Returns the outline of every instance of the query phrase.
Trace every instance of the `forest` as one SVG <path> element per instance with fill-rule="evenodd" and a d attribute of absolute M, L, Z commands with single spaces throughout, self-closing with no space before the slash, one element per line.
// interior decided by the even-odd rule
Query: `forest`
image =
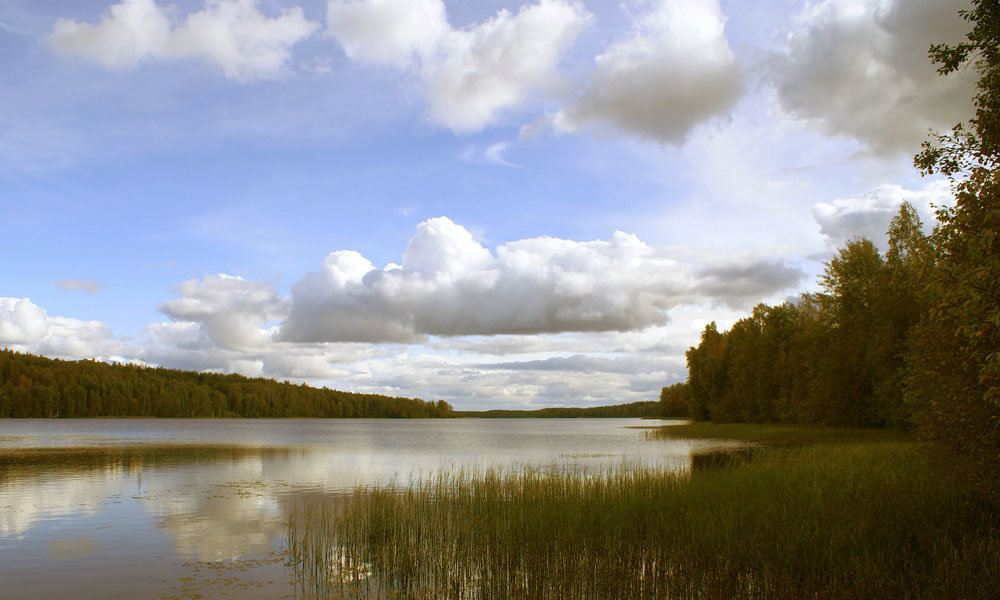
<path fill-rule="evenodd" d="M 558 407 L 530 411 L 522 410 L 455 411 L 448 402 L 353 393 L 281 382 L 263 378 L 250 378 L 236 374 L 225 375 L 89 361 L 65 361 L 0 349 L 0 418 L 19 417 L 53 418 L 114 417 L 218 418 L 223 417 L 268 418 L 439 418 L 462 417 L 503 418 L 656 417 L 660 406 L 656 401 L 583 408 Z"/>
<path fill-rule="evenodd" d="M 937 224 L 928 236 L 911 205 L 904 203 L 888 229 L 888 248 L 883 256 L 869 239 L 853 239 L 835 253 L 820 279 L 822 291 L 777 306 L 759 305 L 724 332 L 713 322 L 704 327 L 699 344 L 686 352 L 689 380 L 662 389 L 660 401 L 662 416 L 685 416 L 717 422 L 779 422 L 899 428 L 948 445 L 994 476 L 1000 472 L 1000 164 L 1000 23 L 995 2 L 973 2 L 973 9 L 960 13 L 975 26 L 964 43 L 932 45 L 928 53 L 942 75 L 971 68 L 979 72 L 974 118 L 924 143 L 913 162 L 922 175 L 942 175 L 952 183 L 954 205 L 937 207 Z"/>
<path fill-rule="evenodd" d="M 720 332 L 713 321 L 704 328 L 698 345 L 686 351 L 689 381 L 662 389 L 660 406 L 664 414 L 720 422 L 795 422 L 860 427 L 906 427 L 912 415 L 906 400 L 907 350 L 931 301 L 920 282 L 933 260 L 930 243 L 912 206 L 904 203 L 889 230 L 889 248 L 884 257 L 868 239 L 853 239 L 830 260 L 820 282 L 824 291 L 775 306 L 760 304 L 728 330 Z"/>
<path fill-rule="evenodd" d="M 94 361 L 64 361 L 0 349 L 0 418 L 11 417 L 315 417 L 425 418 L 453 416 L 452 407 L 446 402 L 337 391 L 232 374 L 226 375 L 106 363 Z"/>
<path fill-rule="evenodd" d="M 475 411 L 457 411 L 456 416 L 463 416 L 485 418 L 603 418 L 626 417 L 632 418 L 655 417 L 659 415 L 659 404 L 655 401 L 646 401 L 613 405 L 592 407 L 555 407 L 536 410 L 497 410 Z"/>
<path fill-rule="evenodd" d="M 869 239 L 852 239 L 828 263 L 820 281 L 823 290 L 776 306 L 763 304 L 722 332 L 713 321 L 702 330 L 699 344 L 686 352 L 688 380 L 661 389 L 660 416 L 730 423 L 802 423 L 838 426 L 892 428 L 911 431 L 924 438 L 943 441 L 996 473 L 1000 448 L 1000 280 L 997 207 L 992 208 L 992 232 L 982 232 L 982 240 L 968 240 L 970 219 L 961 215 L 973 203 L 997 201 L 980 186 L 959 191 L 957 207 L 939 210 L 940 223 L 932 235 L 925 235 L 913 208 L 905 202 L 889 228 L 889 248 L 883 257 Z"/>

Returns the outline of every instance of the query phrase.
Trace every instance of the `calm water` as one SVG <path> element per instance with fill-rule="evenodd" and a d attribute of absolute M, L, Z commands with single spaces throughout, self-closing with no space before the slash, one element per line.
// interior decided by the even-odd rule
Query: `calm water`
<path fill-rule="evenodd" d="M 360 484 L 402 484 L 436 469 L 483 466 L 589 469 L 625 464 L 672 470 L 690 470 L 692 454 L 710 450 L 710 442 L 646 440 L 642 429 L 652 422 L 633 419 L 293 420 L 0 420 L 0 448 L 57 448 L 56 457 L 0 474 L 0 599 L 78 598 L 298 598 L 280 557 L 287 514 L 332 494 L 343 494 Z M 77 456 L 73 449 L 97 446 L 109 450 L 108 458 Z"/>

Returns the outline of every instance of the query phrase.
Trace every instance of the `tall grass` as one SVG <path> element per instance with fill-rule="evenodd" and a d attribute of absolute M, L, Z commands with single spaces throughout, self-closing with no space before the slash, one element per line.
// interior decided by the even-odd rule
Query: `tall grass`
<path fill-rule="evenodd" d="M 287 538 L 292 567 L 311 594 L 335 597 L 445 599 L 846 598 L 1000 598 L 1000 523 L 996 506 L 981 498 L 960 476 L 943 466 L 921 447 L 908 441 L 761 449 L 750 462 L 685 475 L 626 467 L 605 473 L 521 471 L 494 469 L 439 472 L 404 489 L 362 488 L 338 502 L 296 516 L 290 522 Z"/>

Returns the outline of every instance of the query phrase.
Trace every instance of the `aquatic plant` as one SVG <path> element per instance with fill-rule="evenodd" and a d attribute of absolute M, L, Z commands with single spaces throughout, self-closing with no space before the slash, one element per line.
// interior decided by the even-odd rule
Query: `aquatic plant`
<path fill-rule="evenodd" d="M 910 441 L 762 449 L 748 462 L 685 474 L 628 467 L 599 472 L 494 469 L 444 470 L 404 488 L 360 487 L 354 494 L 291 518 L 287 536 L 290 563 L 305 590 L 322 597 L 446 599 L 843 598 L 995 598 L 1000 590 L 1000 525 L 997 507 L 976 494 L 973 487 L 921 446 Z"/>

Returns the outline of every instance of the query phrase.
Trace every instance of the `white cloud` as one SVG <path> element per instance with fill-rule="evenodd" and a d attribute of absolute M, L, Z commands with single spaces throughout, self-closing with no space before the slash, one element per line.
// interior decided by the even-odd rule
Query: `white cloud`
<path fill-rule="evenodd" d="M 97 293 L 100 289 L 101 285 L 100 282 L 92 280 L 76 279 L 65 279 L 54 282 L 54 285 L 66 291 L 80 291 L 90 295 Z"/>
<path fill-rule="evenodd" d="M 577 101 L 554 116 L 553 124 L 557 130 L 571 131 L 588 122 L 606 123 L 630 133 L 662 142 L 680 145 L 694 125 L 716 116 L 725 115 L 742 94 L 743 84 L 740 68 L 725 36 L 725 18 L 717 0 L 659 0 L 651 10 L 635 19 L 633 34 L 613 43 L 595 59 L 595 68 L 588 85 Z"/>
<path fill-rule="evenodd" d="M 403 255 L 402 269 L 376 270 L 369 261 L 354 251 L 333 252 L 324 260 L 322 272 L 308 274 L 292 287 L 292 305 L 289 317 L 281 326 L 279 339 L 291 341 L 416 341 L 427 335 L 530 333 L 576 330 L 591 331 L 634 328 L 664 322 L 664 309 L 676 302 L 678 265 L 632 236 L 617 231 L 608 241 L 578 242 L 553 238 L 527 239 L 500 245 L 496 256 L 477 242 L 466 229 L 441 216 L 421 223 Z"/>
<path fill-rule="evenodd" d="M 427 104 L 427 119 L 457 132 L 475 131 L 493 123 L 506 111 L 522 104 L 531 92 L 550 80 L 561 57 L 591 18 L 580 3 L 565 0 L 541 0 L 536 4 L 522 7 L 516 14 L 501 9 L 495 16 L 467 29 L 455 29 L 448 24 L 443 0 L 363 0 L 351 2 L 331 0 L 328 4 L 328 29 L 341 44 L 347 56 L 357 61 L 390 65 L 406 69 L 422 81 Z"/>
<path fill-rule="evenodd" d="M 178 287 L 183 297 L 163 302 L 161 310 L 180 320 L 148 324 L 143 339 L 134 343 L 116 337 L 104 323 L 47 315 L 46 311 L 26 298 L 0 298 L 0 347 L 62 359 L 93 359 L 130 364 L 163 366 L 174 368 L 298 380 L 343 378 L 350 374 L 343 366 L 379 356 L 385 353 L 370 344 L 282 344 L 271 341 L 275 331 L 257 327 L 258 323 L 280 317 L 285 313 L 286 299 L 279 297 L 268 284 L 249 282 L 237 277 L 219 275 L 185 282 Z"/>
<path fill-rule="evenodd" d="M 114 337 L 110 331 L 103 323 L 96 321 L 83 321 L 69 318 L 48 316 L 44 309 L 36 305 L 27 298 L 0 298 L 0 346 L 12 348 L 16 350 L 60 358 L 98 358 L 110 356 L 133 355 L 137 351 Z"/>
<path fill-rule="evenodd" d="M 825 0 L 809 5 L 798 18 L 798 26 L 788 37 L 785 53 L 775 58 L 772 74 L 782 106 L 789 112 L 815 121 L 825 133 L 846 135 L 857 139 L 879 154 L 916 151 L 930 129 L 946 130 L 972 114 L 975 73 L 964 71 L 945 77 L 939 75 L 927 56 L 930 43 L 955 43 L 964 39 L 971 25 L 958 17 L 958 10 L 971 7 L 969 0 Z"/>
<path fill-rule="evenodd" d="M 542 0 L 536 5 L 523 7 L 515 16 L 503 10 L 494 17 L 469 30 L 456 30 L 443 37 L 439 63 L 425 65 L 423 76 L 427 84 L 428 118 L 455 131 L 473 131 L 495 121 L 502 110 L 519 106 L 525 99 L 528 93 L 549 79 L 562 54 L 572 43 L 588 21 L 588 15 L 581 6 L 559 0 Z"/>
<path fill-rule="evenodd" d="M 174 348 L 188 350 L 199 350 L 208 346 L 210 342 L 205 334 L 201 330 L 197 322 L 189 321 L 166 322 L 152 323 L 146 326 L 146 334 L 149 340 L 148 348 Z"/>
<path fill-rule="evenodd" d="M 346 1 L 331 0 L 327 7 L 328 31 L 338 40 L 347 56 L 355 61 L 404 67 L 416 65 L 423 56 L 431 56 L 442 39 L 451 29 L 447 21 L 445 5 L 441 0 L 378 0 Z"/>
<path fill-rule="evenodd" d="M 909 190 L 894 184 L 881 185 L 858 197 L 838 198 L 828 203 L 816 203 L 812 209 L 813 215 L 830 247 L 839 247 L 854 237 L 863 237 L 872 241 L 883 250 L 887 249 L 887 232 L 892 218 L 898 214 L 900 205 L 905 201 L 913 205 L 928 231 L 936 220 L 936 208 L 953 204 L 954 199 L 950 184 L 946 181 L 936 181 L 930 183 L 921 190 Z"/>
<path fill-rule="evenodd" d="M 350 373 L 344 367 L 385 353 L 370 344 L 296 344 L 277 343 L 272 340 L 274 331 L 257 328 L 253 321 L 261 319 L 260 307 L 268 302 L 239 302 L 238 297 L 247 295 L 247 289 L 258 284 L 246 282 L 229 290 L 234 298 L 225 298 L 226 288 L 212 283 L 193 281 L 188 291 L 199 297 L 195 302 L 209 304 L 209 310 L 177 310 L 174 314 L 184 314 L 193 320 L 152 323 L 146 327 L 145 345 L 141 353 L 146 362 L 175 368 L 222 373 L 239 373 L 247 376 L 297 380 L 344 379 Z M 213 324 L 215 331 L 223 331 L 222 343 L 215 341 L 206 331 L 206 320 L 218 320 L 220 310 L 226 311 L 225 321 Z M 205 295 L 211 295 L 216 298 L 205 302 Z M 204 287 L 210 288 L 209 294 L 205 293 Z M 190 295 L 180 300 L 191 299 Z"/>
<path fill-rule="evenodd" d="M 86 321 L 61 317 L 50 317 L 46 336 L 28 347 L 29 351 L 47 356 L 75 359 L 88 358 L 101 358 L 133 354 L 135 350 L 128 347 L 114 336 L 108 327 L 101 321 Z"/>
<path fill-rule="evenodd" d="M 58 19 L 48 39 L 53 48 L 62 54 L 94 62 L 110 69 L 132 69 L 144 60 L 161 56 L 165 51 L 171 35 L 171 26 L 166 12 L 152 0 L 125 0 L 112 6 L 97 26 L 68 19 Z"/>
<path fill-rule="evenodd" d="M 175 29 L 170 46 L 171 55 L 183 58 L 201 58 L 219 67 L 227 77 L 240 80 L 274 77 L 282 74 L 291 54 L 291 49 L 295 44 L 311 35 L 319 28 L 319 24 L 306 20 L 300 7 L 284 9 L 278 17 L 268 18 L 258 10 L 256 0 L 218 0 L 208 4 L 205 10 L 189 16 L 181 27 Z"/>
<path fill-rule="evenodd" d="M 235 367 L 245 367 L 249 364 L 241 353 L 218 348 L 201 329 L 199 323 L 191 321 L 155 322 L 146 326 L 142 358 L 152 364 L 173 368 L 198 371 L 240 372 L 249 376 L 259 375 L 259 368 L 239 371 Z"/>
<path fill-rule="evenodd" d="M 147 60 L 196 59 L 203 60 L 219 68 L 229 78 L 241 81 L 277 77 L 284 73 L 294 45 L 313 34 L 320 27 L 317 23 L 307 20 L 299 7 L 284 9 L 278 17 L 268 17 L 259 10 L 257 0 L 207 0 L 204 10 L 189 15 L 177 27 L 171 22 L 170 12 L 152 0 L 124 0 L 113 6 L 97 25 L 67 19 L 59 19 L 47 39 L 56 51 L 66 56 L 93 62 L 107 68 L 121 70 L 132 69 Z"/>
<path fill-rule="evenodd" d="M 286 302 L 269 283 L 249 282 L 241 277 L 219 274 L 199 280 L 187 280 L 177 287 L 182 297 L 165 301 L 158 306 L 160 310 L 177 321 L 198 323 L 201 331 L 218 346 L 223 349 L 244 351 L 261 349 L 274 333 L 261 327 L 267 323 L 283 318 L 287 312 Z"/>
<path fill-rule="evenodd" d="M 355 251 L 336 251 L 326 257 L 321 271 L 307 274 L 292 287 L 291 309 L 276 339 L 289 342 L 378 341 L 415 342 L 429 335 L 447 336 L 545 333 L 575 331 L 627 331 L 666 323 L 666 311 L 677 304 L 710 298 L 728 304 L 757 293 L 765 296 L 796 285 L 802 273 L 779 264 L 720 266 L 741 271 L 738 284 L 728 285 L 714 272 L 698 273 L 631 235 L 617 231 L 607 240 L 577 241 L 546 237 L 519 240 L 499 245 L 495 255 L 476 241 L 466 229 L 441 216 L 419 224 L 404 253 L 401 267 L 379 269 Z"/>
<path fill-rule="evenodd" d="M 44 309 L 34 304 L 27 298 L 14 298 L 6 297 L 0 299 L 0 344 L 9 345 L 20 345 L 31 344 L 41 339 L 46 333 L 48 329 L 48 317 Z"/>

